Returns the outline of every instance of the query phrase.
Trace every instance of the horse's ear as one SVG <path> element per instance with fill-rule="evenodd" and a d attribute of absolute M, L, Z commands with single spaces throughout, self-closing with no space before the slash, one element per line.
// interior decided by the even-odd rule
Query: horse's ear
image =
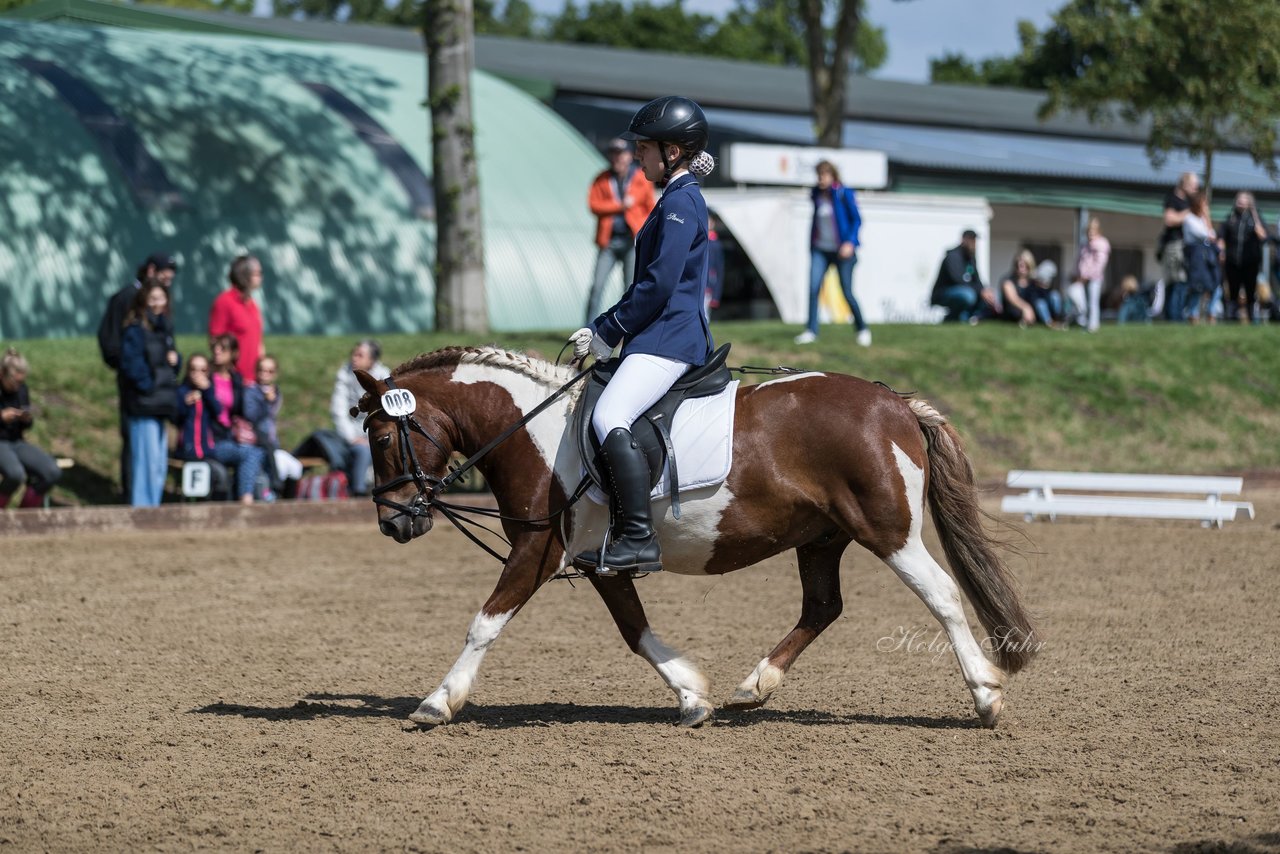
<path fill-rule="evenodd" d="M 354 372 L 357 379 L 361 386 L 371 395 L 378 396 L 377 381 L 366 371 L 357 369 Z"/>

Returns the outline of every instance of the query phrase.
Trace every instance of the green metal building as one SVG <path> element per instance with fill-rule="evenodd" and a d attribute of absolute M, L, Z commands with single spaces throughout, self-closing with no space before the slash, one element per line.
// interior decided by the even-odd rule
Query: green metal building
<path fill-rule="evenodd" d="M 245 250 L 262 258 L 267 279 L 260 297 L 267 334 L 414 331 L 432 327 L 434 227 L 425 61 L 423 52 L 234 34 L 233 28 L 198 21 L 183 33 L 181 18 L 122 6 L 78 0 L 53 0 L 24 9 L 0 22 L 0 339 L 92 334 L 108 295 L 132 279 L 135 266 L 152 251 L 171 251 L 181 263 L 174 301 L 179 332 L 201 332 L 232 257 Z M 580 135 L 546 106 L 512 84 L 477 70 L 474 89 L 491 326 L 497 330 L 571 327 L 579 320 L 594 258 L 594 222 L 585 205 L 586 187 L 604 160 Z"/>

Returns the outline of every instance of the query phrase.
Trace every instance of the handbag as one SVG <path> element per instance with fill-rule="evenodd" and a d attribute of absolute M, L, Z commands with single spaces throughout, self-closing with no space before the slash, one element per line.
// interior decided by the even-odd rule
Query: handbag
<path fill-rule="evenodd" d="M 243 445 L 256 445 L 257 441 L 255 429 L 249 420 L 241 416 L 235 416 L 233 415 L 231 419 L 231 435 L 234 442 Z"/>

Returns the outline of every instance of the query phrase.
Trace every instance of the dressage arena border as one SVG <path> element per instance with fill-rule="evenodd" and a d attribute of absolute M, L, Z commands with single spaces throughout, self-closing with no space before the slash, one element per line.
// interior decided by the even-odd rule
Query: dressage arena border
<path fill-rule="evenodd" d="M 142 530 L 189 531 L 227 529 L 251 529 L 299 525 L 373 523 L 375 510 L 369 498 L 361 497 L 335 501 L 313 502 L 290 501 L 269 503 L 260 502 L 247 507 L 234 502 L 200 502 L 167 504 L 154 508 L 138 508 L 123 506 L 65 507 L 0 511 L 0 537 L 28 535 L 33 536 L 66 533 Z M 492 497 L 486 494 L 459 494 L 449 496 L 452 503 L 482 507 L 497 507 Z"/>

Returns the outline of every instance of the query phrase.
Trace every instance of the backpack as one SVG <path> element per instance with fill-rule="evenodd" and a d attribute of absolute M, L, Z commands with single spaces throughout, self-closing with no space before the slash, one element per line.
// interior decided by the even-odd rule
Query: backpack
<path fill-rule="evenodd" d="M 302 501 L 323 501 L 344 500 L 348 498 L 348 487 L 346 474 L 337 470 L 322 474 L 306 475 L 298 482 L 296 498 Z"/>

